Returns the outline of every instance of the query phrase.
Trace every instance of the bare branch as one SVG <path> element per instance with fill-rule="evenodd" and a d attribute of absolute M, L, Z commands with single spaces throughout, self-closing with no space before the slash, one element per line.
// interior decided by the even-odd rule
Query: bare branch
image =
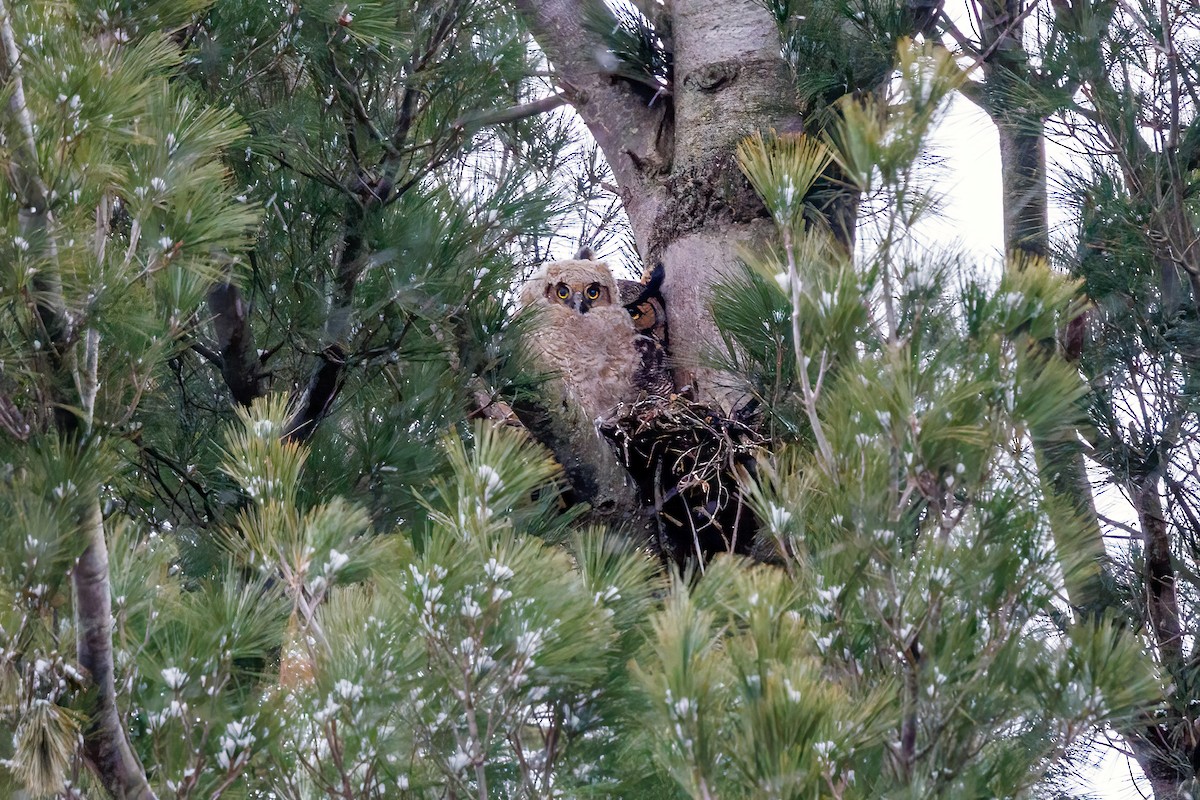
<path fill-rule="evenodd" d="M 223 363 L 220 354 L 213 350 L 203 343 L 197 342 L 192 342 L 189 347 L 203 358 L 215 366 L 220 367 Z"/>
<path fill-rule="evenodd" d="M 461 116 L 452 122 L 451 127 L 456 130 L 463 130 L 469 133 L 484 127 L 509 123 L 544 113 L 568 103 L 567 95 L 561 92 L 539 100 L 507 108 L 478 112 Z"/>

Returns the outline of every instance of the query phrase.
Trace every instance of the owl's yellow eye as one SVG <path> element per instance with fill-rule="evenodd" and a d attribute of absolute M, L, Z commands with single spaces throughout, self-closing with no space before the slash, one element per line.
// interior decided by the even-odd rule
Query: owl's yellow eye
<path fill-rule="evenodd" d="M 650 303 L 646 303 L 636 307 L 631 313 L 631 318 L 635 323 L 635 327 L 640 330 L 644 330 L 652 328 L 656 322 L 656 318 L 654 306 Z"/>
<path fill-rule="evenodd" d="M 559 283 L 556 289 L 556 294 L 559 299 L 564 300 L 568 299 L 571 293 L 569 287 L 563 283 Z"/>
<path fill-rule="evenodd" d="M 593 301 L 599 298 L 600 294 L 600 288 L 598 284 L 594 283 L 588 286 L 585 291 L 585 295 L 586 299 Z"/>

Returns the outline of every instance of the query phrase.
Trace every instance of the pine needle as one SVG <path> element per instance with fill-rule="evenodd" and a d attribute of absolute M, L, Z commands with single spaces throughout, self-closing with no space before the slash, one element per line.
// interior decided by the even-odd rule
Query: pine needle
<path fill-rule="evenodd" d="M 56 794 L 64 788 L 70 766 L 80 740 L 78 716 L 69 710 L 45 700 L 36 700 L 20 722 L 14 737 L 16 747 L 12 764 L 15 777 L 34 795 Z"/>

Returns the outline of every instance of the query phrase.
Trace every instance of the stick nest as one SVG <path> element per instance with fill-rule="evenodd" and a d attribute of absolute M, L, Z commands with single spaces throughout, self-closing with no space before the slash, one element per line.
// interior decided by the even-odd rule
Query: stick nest
<path fill-rule="evenodd" d="M 751 553 L 758 524 L 741 495 L 737 480 L 739 471 L 753 474 L 757 456 L 766 441 L 746 416 L 735 413 L 732 417 L 677 395 L 670 399 L 649 398 L 621 405 L 598 422 L 598 430 L 614 447 L 620 460 L 637 483 L 643 505 L 655 519 L 658 549 L 667 557 L 681 564 L 695 557 L 702 564 L 718 552 Z"/>

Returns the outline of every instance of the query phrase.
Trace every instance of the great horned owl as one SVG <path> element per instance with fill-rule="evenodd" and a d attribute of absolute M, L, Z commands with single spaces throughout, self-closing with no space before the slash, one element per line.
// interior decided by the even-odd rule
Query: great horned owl
<path fill-rule="evenodd" d="M 635 346 L 639 353 L 640 363 L 634 381 L 637 386 L 652 396 L 666 398 L 673 392 L 674 386 L 667 359 L 668 331 L 665 304 L 660 292 L 664 277 L 664 267 L 659 263 L 642 283 L 624 280 L 618 281 L 622 303 L 630 315 L 636 331 Z"/>
<path fill-rule="evenodd" d="M 632 401 L 639 396 L 639 388 L 634 382 L 642 360 L 634 343 L 636 335 L 633 319 L 620 301 L 617 286 L 607 266 L 602 262 L 586 259 L 573 259 L 551 263 L 526 283 L 521 293 L 522 306 L 535 309 L 537 314 L 530 338 L 530 348 L 542 367 L 560 377 L 566 393 L 592 421 L 607 414 L 619 403 Z"/>

